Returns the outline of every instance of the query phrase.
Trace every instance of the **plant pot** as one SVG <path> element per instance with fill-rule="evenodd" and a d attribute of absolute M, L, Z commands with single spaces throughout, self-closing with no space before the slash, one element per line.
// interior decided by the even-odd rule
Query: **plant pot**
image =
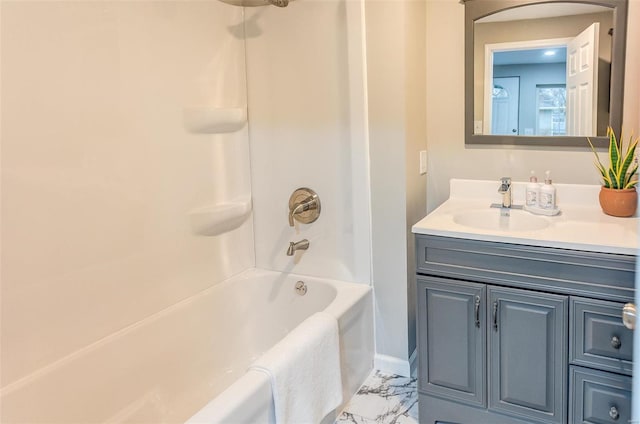
<path fill-rule="evenodd" d="M 629 217 L 634 215 L 637 207 L 638 194 L 635 188 L 621 190 L 602 187 L 599 196 L 599 202 L 604 213 L 612 216 L 621 217 Z"/>

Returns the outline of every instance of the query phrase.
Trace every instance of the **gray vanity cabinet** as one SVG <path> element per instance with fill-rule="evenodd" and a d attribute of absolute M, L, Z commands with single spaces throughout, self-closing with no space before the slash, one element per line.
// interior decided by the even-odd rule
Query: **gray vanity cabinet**
<path fill-rule="evenodd" d="M 620 323 L 622 305 L 634 299 L 635 256 L 512 244 L 420 234 L 416 236 L 417 266 L 418 366 L 419 414 L 421 424 L 449 423 L 462 424 L 596 424 L 625 422 L 630 413 L 630 398 L 633 334 Z"/>

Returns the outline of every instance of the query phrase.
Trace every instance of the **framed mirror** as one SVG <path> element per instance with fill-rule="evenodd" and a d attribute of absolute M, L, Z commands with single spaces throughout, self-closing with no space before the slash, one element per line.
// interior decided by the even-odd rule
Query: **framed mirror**
<path fill-rule="evenodd" d="M 589 147 L 585 137 L 590 137 L 595 146 L 607 146 L 606 130 L 609 125 L 620 135 L 622 117 L 627 11 L 627 0 L 463 0 L 465 7 L 465 144 Z"/>

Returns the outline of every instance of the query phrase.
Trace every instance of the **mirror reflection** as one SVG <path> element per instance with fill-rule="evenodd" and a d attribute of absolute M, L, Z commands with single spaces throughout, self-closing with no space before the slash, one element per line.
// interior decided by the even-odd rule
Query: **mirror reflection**
<path fill-rule="evenodd" d="M 510 9 L 487 16 L 474 22 L 474 134 L 522 136 L 604 136 L 610 120 L 609 109 L 610 76 L 612 51 L 613 13 L 611 8 L 594 5 L 570 3 L 554 3 L 529 5 Z"/>

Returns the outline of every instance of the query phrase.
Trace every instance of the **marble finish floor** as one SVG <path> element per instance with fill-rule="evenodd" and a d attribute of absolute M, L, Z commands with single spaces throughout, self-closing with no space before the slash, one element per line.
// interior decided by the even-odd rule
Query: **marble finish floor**
<path fill-rule="evenodd" d="M 352 398 L 334 424 L 418 424 L 418 406 L 417 385 L 415 377 L 410 378 L 381 373 L 380 371 L 374 371 L 366 380 L 356 395 Z"/>

